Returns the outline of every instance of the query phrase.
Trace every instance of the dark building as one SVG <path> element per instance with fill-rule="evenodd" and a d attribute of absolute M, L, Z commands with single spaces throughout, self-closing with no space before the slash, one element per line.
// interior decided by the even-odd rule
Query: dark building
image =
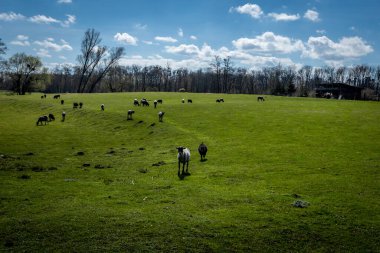
<path fill-rule="evenodd" d="M 316 97 L 329 98 L 344 99 L 348 99 L 357 100 L 361 99 L 361 95 L 363 88 L 357 87 L 342 83 L 322 83 L 315 89 L 316 95 Z"/>

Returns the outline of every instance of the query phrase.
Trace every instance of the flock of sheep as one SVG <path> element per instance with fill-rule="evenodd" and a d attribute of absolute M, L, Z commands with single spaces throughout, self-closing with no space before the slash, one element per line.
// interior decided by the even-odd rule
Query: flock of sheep
<path fill-rule="evenodd" d="M 190 174 L 188 170 L 189 163 L 190 159 L 190 151 L 188 148 L 180 146 L 181 147 L 177 147 L 178 155 L 177 153 L 178 165 L 178 178 L 183 179 Z M 44 115 L 39 117 L 37 121 L 36 125 L 43 125 L 44 122 L 45 126 L 49 121 L 54 121 L 55 119 L 54 115 L 50 113 L 49 115 Z M 198 147 L 198 151 L 201 157 L 201 161 L 204 161 L 208 149 L 206 145 L 202 142 Z M 149 106 L 149 103 L 147 99 L 144 98 L 139 101 L 135 98 L 133 102 L 134 106 Z M 73 102 L 73 109 L 79 108 L 83 108 L 83 102 Z M 127 115 L 127 120 L 132 120 L 132 115 L 136 112 L 133 110 L 128 110 Z M 161 111 L 158 114 L 159 122 L 163 122 L 163 117 L 165 114 L 165 112 Z M 155 109 L 157 106 L 157 104 L 161 104 L 163 103 L 162 99 L 158 99 L 153 102 Z M 66 114 L 63 110 L 62 115 L 62 123 L 65 119 Z M 216 100 L 217 103 L 224 102 L 224 98 L 221 98 Z M 52 99 L 60 99 L 60 95 L 54 95 Z M 100 107 L 103 112 L 105 109 L 105 105 L 102 103 Z M 192 99 L 187 99 L 187 103 L 193 103 Z M 46 94 L 41 96 L 41 100 L 46 98 Z M 61 105 L 64 105 L 64 100 L 61 100 Z M 185 103 L 185 99 L 182 99 L 182 103 Z M 182 172 L 179 170 L 182 164 Z M 184 170 L 186 165 L 186 171 Z"/>
<path fill-rule="evenodd" d="M 188 169 L 190 158 L 190 151 L 187 147 L 180 146 L 176 148 L 178 152 L 177 156 L 178 162 L 178 177 L 183 180 L 186 176 L 190 175 Z M 54 115 L 50 113 L 49 115 L 44 115 L 39 117 L 37 121 L 36 125 L 43 125 L 44 122 L 45 126 L 49 121 L 54 121 L 55 119 Z M 198 151 L 201 157 L 201 161 L 205 161 L 205 157 L 208 149 L 206 145 L 202 142 L 198 147 Z M 134 99 L 133 104 L 135 106 L 149 106 L 149 103 L 147 99 L 144 98 L 139 101 L 138 99 Z M 83 102 L 73 102 L 73 109 L 79 108 L 83 108 Z M 132 120 L 132 115 L 136 112 L 133 110 L 128 110 L 127 115 L 127 120 Z M 163 117 L 166 112 L 160 111 L 158 115 L 159 122 L 163 122 Z M 153 102 L 155 109 L 157 106 L 157 104 L 163 104 L 163 99 L 158 99 Z M 224 102 L 224 98 L 220 98 L 216 99 L 217 104 L 218 103 Z M 66 114 L 63 110 L 62 115 L 62 122 L 65 121 Z M 265 101 L 264 97 L 260 96 L 257 99 L 257 101 Z M 103 112 L 105 109 L 105 105 L 102 103 L 100 107 Z M 56 99 L 60 99 L 60 95 L 54 95 L 53 98 Z M 187 103 L 193 103 L 192 99 L 187 99 Z M 46 98 L 46 94 L 40 97 L 42 99 Z M 64 100 L 61 100 L 61 105 L 64 105 Z M 182 99 L 181 103 L 185 103 L 185 99 Z M 182 172 L 180 171 L 181 166 L 182 164 Z M 184 169 L 186 165 L 186 170 Z"/>

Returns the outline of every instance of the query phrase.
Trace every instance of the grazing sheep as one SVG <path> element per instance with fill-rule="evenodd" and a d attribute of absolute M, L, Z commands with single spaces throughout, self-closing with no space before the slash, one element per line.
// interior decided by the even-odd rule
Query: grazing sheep
<path fill-rule="evenodd" d="M 220 99 L 216 99 L 216 102 L 219 103 L 220 103 Z"/>
<path fill-rule="evenodd" d="M 178 178 L 179 176 L 181 180 L 182 179 L 186 176 L 190 175 L 189 171 L 188 173 L 188 168 L 190 157 L 190 150 L 187 148 L 180 146 L 181 147 L 177 147 L 178 153 L 177 157 L 178 159 Z M 181 163 L 183 164 L 182 173 L 180 173 L 180 169 Z M 185 169 L 185 164 L 186 166 L 186 172 L 184 171 Z"/>
<path fill-rule="evenodd" d="M 42 95 L 44 96 L 45 99 L 47 95 L 46 94 Z"/>
<path fill-rule="evenodd" d="M 132 115 L 136 112 L 133 110 L 128 110 L 127 119 L 128 120 L 132 120 Z"/>
<path fill-rule="evenodd" d="M 44 99 L 44 96 L 42 94 L 41 99 Z"/>
<path fill-rule="evenodd" d="M 134 106 L 140 106 L 140 104 L 137 99 L 134 99 Z"/>
<path fill-rule="evenodd" d="M 257 99 L 257 101 L 263 101 L 261 102 L 265 101 L 264 97 L 262 96 L 258 96 Z"/>
<path fill-rule="evenodd" d="M 48 116 L 44 115 L 45 116 L 41 116 L 39 117 L 37 122 L 36 123 L 37 127 L 39 124 L 40 122 L 41 124 L 41 126 L 44 121 L 46 126 L 47 122 L 48 122 Z"/>
<path fill-rule="evenodd" d="M 158 99 L 157 101 L 160 105 L 161 103 L 162 105 L 163 101 L 162 99 Z"/>
<path fill-rule="evenodd" d="M 192 99 L 188 99 L 187 101 L 188 103 L 192 103 Z"/>
<path fill-rule="evenodd" d="M 64 110 L 62 113 L 62 122 L 66 121 L 65 120 L 65 118 L 66 114 Z"/>
<path fill-rule="evenodd" d="M 222 98 L 219 99 L 220 102 L 224 102 L 224 99 Z"/>
<path fill-rule="evenodd" d="M 57 99 L 60 98 L 60 95 L 55 95 L 54 94 L 53 99 Z"/>
<path fill-rule="evenodd" d="M 182 99 L 182 103 L 185 103 L 185 99 Z"/>
<path fill-rule="evenodd" d="M 101 104 L 101 110 L 104 111 L 104 104 Z"/>
<path fill-rule="evenodd" d="M 61 105 L 65 104 L 64 103 L 64 100 L 61 100 Z"/>
<path fill-rule="evenodd" d="M 202 142 L 199 146 L 198 149 L 199 153 L 201 157 L 201 161 L 203 161 L 205 158 L 207 151 L 208 150 L 206 145 Z"/>
<path fill-rule="evenodd" d="M 51 121 L 55 121 L 55 119 L 54 115 L 50 113 L 48 116 L 50 122 Z"/>
<path fill-rule="evenodd" d="M 165 113 L 165 112 L 160 111 L 158 114 L 159 120 L 159 122 L 162 122 L 163 121 L 163 117 Z"/>
<path fill-rule="evenodd" d="M 158 107 L 157 106 L 157 102 L 158 104 L 157 100 L 154 100 L 154 108 Z"/>
<path fill-rule="evenodd" d="M 82 108 L 83 107 L 83 103 L 81 101 L 79 104 L 79 108 Z"/>
<path fill-rule="evenodd" d="M 79 104 L 76 102 L 74 102 L 73 105 L 73 109 L 74 109 L 78 108 Z"/>
<path fill-rule="evenodd" d="M 149 106 L 149 102 L 146 100 L 142 100 L 141 104 L 142 102 L 142 106 Z"/>

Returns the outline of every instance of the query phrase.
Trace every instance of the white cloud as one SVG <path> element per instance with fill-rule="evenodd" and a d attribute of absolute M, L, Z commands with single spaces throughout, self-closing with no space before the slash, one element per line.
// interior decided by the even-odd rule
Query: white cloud
<path fill-rule="evenodd" d="M 10 44 L 20 46 L 30 46 L 30 42 L 26 40 L 17 40 L 15 41 L 11 41 Z"/>
<path fill-rule="evenodd" d="M 115 40 L 121 42 L 122 42 L 129 45 L 137 45 L 138 38 L 137 40 L 137 38 L 132 36 L 127 33 L 117 33 L 114 37 Z"/>
<path fill-rule="evenodd" d="M 184 35 L 183 30 L 184 29 L 180 28 L 178 30 L 178 36 L 183 37 Z"/>
<path fill-rule="evenodd" d="M 57 3 L 62 4 L 67 4 L 72 3 L 72 0 L 58 0 Z"/>
<path fill-rule="evenodd" d="M 61 22 L 61 25 L 64 27 L 68 27 L 72 24 L 74 24 L 76 20 L 76 16 L 67 14 L 66 17 L 67 15 L 67 20 Z"/>
<path fill-rule="evenodd" d="M 339 42 L 335 42 L 331 40 L 325 36 L 319 37 L 309 37 L 308 41 L 306 45 L 307 47 L 303 54 L 303 56 L 309 57 L 313 59 L 321 59 L 327 61 L 339 61 L 351 59 L 360 57 L 368 54 L 374 51 L 372 47 L 365 42 L 362 38 L 356 36 L 354 37 L 343 37 Z"/>
<path fill-rule="evenodd" d="M 144 25 L 139 23 L 134 26 L 134 27 L 139 30 L 146 30 L 147 28 L 147 24 Z"/>
<path fill-rule="evenodd" d="M 311 10 L 310 9 L 306 11 L 304 15 L 304 19 L 305 18 L 313 22 L 317 22 L 320 21 L 319 14 L 317 11 Z"/>
<path fill-rule="evenodd" d="M 51 58 L 51 55 L 50 55 L 48 50 L 44 49 L 40 49 L 37 51 L 37 55 L 41 57 L 50 58 Z"/>
<path fill-rule="evenodd" d="M 151 41 L 144 41 L 146 40 L 142 41 L 143 43 L 148 45 L 152 45 L 154 43 Z"/>
<path fill-rule="evenodd" d="M 26 19 L 24 18 L 26 17 L 21 14 L 17 14 L 13 12 L 8 12 L 10 13 L 0 13 L 0 20 L 5 21 L 10 21 L 21 20 Z"/>
<path fill-rule="evenodd" d="M 320 30 L 316 30 L 316 33 L 321 34 L 321 35 L 326 34 L 326 30 L 322 29 L 318 29 Z"/>
<path fill-rule="evenodd" d="M 167 37 L 157 36 L 154 38 L 156 41 L 166 42 L 173 43 L 177 42 L 177 40 L 171 37 Z"/>
<path fill-rule="evenodd" d="M 17 35 L 17 39 L 20 40 L 24 41 L 29 39 L 29 37 L 25 35 Z"/>
<path fill-rule="evenodd" d="M 166 52 L 171 53 L 176 53 L 193 54 L 197 54 L 201 51 L 199 49 L 196 45 L 190 44 L 191 45 L 182 44 L 178 46 L 165 46 Z"/>
<path fill-rule="evenodd" d="M 294 21 L 299 19 L 300 18 L 299 14 L 294 15 L 290 15 L 285 13 L 270 13 L 267 15 L 277 21 Z"/>
<path fill-rule="evenodd" d="M 35 41 L 34 44 L 36 44 L 46 49 L 50 49 L 55 51 L 58 52 L 64 50 L 70 51 L 74 49 L 66 42 L 67 41 L 61 40 L 61 45 L 57 43 L 54 42 L 54 39 L 48 38 L 48 39 L 41 41 Z"/>
<path fill-rule="evenodd" d="M 298 51 L 302 51 L 304 48 L 302 41 L 298 40 L 294 40 L 284 36 L 276 35 L 271 32 L 266 32 L 261 35 L 259 35 L 254 38 L 241 38 L 232 41 L 233 45 L 240 50 L 250 50 L 260 52 L 271 52 L 286 53 L 290 53 Z"/>
<path fill-rule="evenodd" d="M 37 16 L 30 17 L 29 20 L 30 22 L 42 24 L 59 23 L 60 23 L 60 21 L 51 17 L 50 17 L 43 15 L 35 15 Z"/>
<path fill-rule="evenodd" d="M 255 4 L 251 4 L 247 3 L 247 4 L 233 8 L 234 7 L 230 8 L 230 12 L 235 11 L 241 14 L 247 14 L 251 16 L 251 17 L 255 19 L 259 19 L 263 14 L 263 12 L 260 7 L 260 6 Z"/>
<path fill-rule="evenodd" d="M 191 34 L 190 39 L 194 40 L 197 40 L 197 37 L 193 35 L 192 36 Z"/>
<path fill-rule="evenodd" d="M 20 46 L 30 46 L 30 42 L 28 41 L 29 37 L 25 35 L 17 35 L 16 39 L 18 40 L 11 41 L 10 44 Z"/>
<path fill-rule="evenodd" d="M 66 57 L 61 55 L 61 56 L 58 57 L 63 60 L 67 60 L 67 58 Z"/>

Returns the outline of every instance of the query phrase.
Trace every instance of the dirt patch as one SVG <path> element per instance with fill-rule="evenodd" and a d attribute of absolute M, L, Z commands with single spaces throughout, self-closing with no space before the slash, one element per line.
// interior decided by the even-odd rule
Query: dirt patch
<path fill-rule="evenodd" d="M 163 161 L 159 161 L 159 162 L 152 164 L 152 166 L 161 166 L 167 164 Z"/>

